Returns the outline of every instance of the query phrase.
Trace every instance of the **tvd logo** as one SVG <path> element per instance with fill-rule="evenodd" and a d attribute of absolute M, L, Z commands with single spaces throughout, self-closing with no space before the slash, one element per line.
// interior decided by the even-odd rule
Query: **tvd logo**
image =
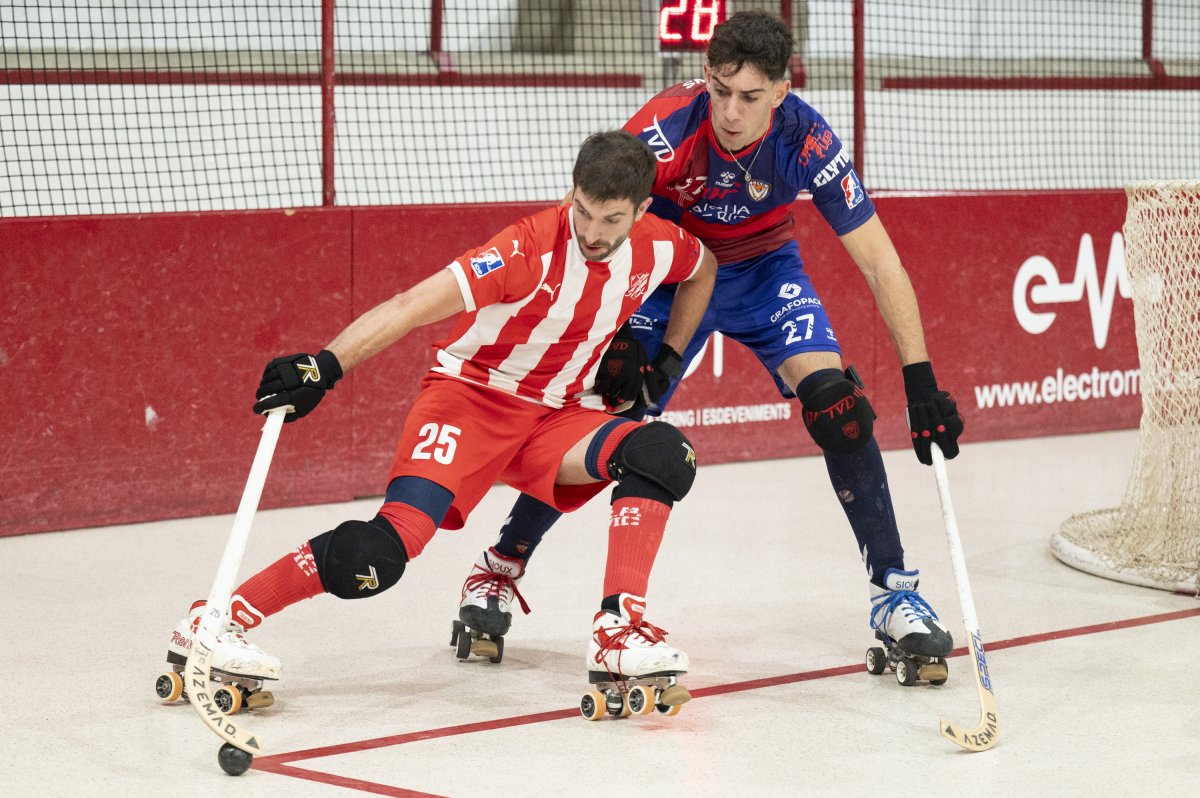
<path fill-rule="evenodd" d="M 1055 266 L 1046 257 L 1038 255 L 1029 258 L 1019 267 L 1013 287 L 1013 310 L 1019 324 L 1026 332 L 1036 335 L 1048 330 L 1058 315 L 1055 311 L 1032 309 L 1079 302 L 1086 296 L 1090 313 L 1095 347 L 1103 350 L 1106 346 L 1111 318 L 1117 294 L 1128 300 L 1131 294 L 1121 234 L 1114 232 L 1108 254 L 1107 268 L 1102 285 L 1092 239 L 1088 234 L 1082 234 L 1073 280 L 1063 283 Z"/>

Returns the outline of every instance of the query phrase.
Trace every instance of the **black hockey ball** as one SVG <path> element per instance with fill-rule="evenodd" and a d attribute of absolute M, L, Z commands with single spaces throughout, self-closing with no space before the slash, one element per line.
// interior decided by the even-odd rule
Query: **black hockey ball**
<path fill-rule="evenodd" d="M 238 776 L 246 772 L 250 767 L 254 756 L 228 743 L 224 743 L 221 747 L 218 754 L 218 762 L 223 771 L 232 776 Z"/>

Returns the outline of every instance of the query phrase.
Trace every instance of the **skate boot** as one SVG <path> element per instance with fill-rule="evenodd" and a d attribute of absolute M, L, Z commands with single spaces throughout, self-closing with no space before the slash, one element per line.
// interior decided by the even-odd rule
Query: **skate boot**
<path fill-rule="evenodd" d="M 502 555 L 493 547 L 482 552 L 463 586 L 458 620 L 453 622 L 450 645 L 456 648 L 456 656 L 461 660 L 467 660 L 471 654 L 487 658 L 494 663 L 499 663 L 503 656 L 503 637 L 510 628 L 512 619 L 511 606 L 515 597 L 525 614 L 529 614 L 529 607 L 516 587 L 524 572 L 525 562 Z"/>
<path fill-rule="evenodd" d="M 950 632 L 940 621 L 930 606 L 918 593 L 919 571 L 903 571 L 891 568 L 884 575 L 884 587 L 871 582 L 872 615 L 869 624 L 884 647 L 872 647 L 866 653 L 866 667 L 871 674 L 880 675 L 888 668 L 893 669 L 899 684 L 910 686 L 919 680 L 938 686 L 947 682 L 948 672 L 945 657 L 950 654 L 953 644 Z"/>
<path fill-rule="evenodd" d="M 582 698 L 580 706 L 582 717 L 595 721 L 607 713 L 619 717 L 648 714 L 656 709 L 666 716 L 674 716 L 691 697 L 686 688 L 677 683 L 677 677 L 686 673 L 689 662 L 686 653 L 665 643 L 666 632 L 644 620 L 645 601 L 642 597 L 622 593 L 618 598 L 619 611 L 601 610 L 595 617 L 587 661 L 589 681 L 593 689 Z"/>
<path fill-rule="evenodd" d="M 225 630 L 218 634 L 212 656 L 210 692 L 217 707 L 226 715 L 233 715 L 245 708 L 254 709 L 270 706 L 274 703 L 272 692 L 262 690 L 265 680 L 280 679 L 281 665 L 278 659 L 266 653 L 245 639 L 243 626 L 230 620 Z M 167 660 L 171 670 L 159 676 L 156 685 L 156 694 L 166 703 L 188 698 L 183 674 L 205 603 L 199 600 L 193 604 L 188 616 L 181 620 L 173 631 L 168 645 Z"/>

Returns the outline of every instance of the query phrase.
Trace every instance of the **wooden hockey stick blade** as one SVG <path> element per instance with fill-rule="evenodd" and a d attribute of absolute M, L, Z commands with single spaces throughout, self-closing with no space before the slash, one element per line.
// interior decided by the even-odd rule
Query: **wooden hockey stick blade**
<path fill-rule="evenodd" d="M 967 628 L 970 641 L 970 652 L 974 666 L 975 679 L 981 707 L 979 724 L 974 729 L 964 729 L 941 717 L 939 723 L 942 736 L 969 751 L 978 752 L 986 750 L 994 746 L 998 738 L 999 726 L 995 697 L 991 689 L 991 683 L 979 630 Z"/>
<path fill-rule="evenodd" d="M 979 628 L 955 514 L 951 497 L 943 454 L 936 444 L 930 450 L 950 553 L 972 660 L 981 709 L 979 725 L 972 729 L 963 730 L 943 718 L 939 722 L 939 730 L 942 735 L 968 751 L 977 752 L 986 750 L 994 746 L 998 738 L 999 724 L 995 700 Z"/>
<path fill-rule="evenodd" d="M 268 411 L 261 437 L 226 546 L 204 610 L 199 619 L 186 665 L 184 678 L 190 703 L 197 714 L 213 732 L 230 744 L 253 755 L 262 754 L 261 739 L 221 712 L 211 694 L 211 680 L 212 656 L 217 637 L 228 621 L 228 607 L 237 572 L 243 557 L 252 521 L 257 509 L 285 416 L 290 406 Z"/>
<path fill-rule="evenodd" d="M 227 716 L 218 708 L 212 695 L 211 670 L 212 650 L 216 640 L 204 627 L 203 622 L 195 633 L 185 672 L 185 679 L 189 701 L 195 711 L 212 731 L 228 743 L 252 755 L 262 754 L 261 740 L 252 732 L 238 724 L 231 716 Z"/>

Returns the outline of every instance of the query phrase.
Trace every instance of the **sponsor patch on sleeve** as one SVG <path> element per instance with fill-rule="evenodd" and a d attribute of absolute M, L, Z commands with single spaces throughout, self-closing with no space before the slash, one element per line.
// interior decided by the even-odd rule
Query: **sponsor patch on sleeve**
<path fill-rule="evenodd" d="M 505 264 L 498 250 L 494 246 L 478 256 L 470 259 L 470 264 L 472 269 L 478 277 L 482 277 L 489 273 L 502 268 Z"/>
<path fill-rule="evenodd" d="M 853 208 L 862 202 L 865 197 L 865 192 L 854 170 L 850 170 L 841 181 L 841 186 L 843 190 L 847 208 Z"/>

